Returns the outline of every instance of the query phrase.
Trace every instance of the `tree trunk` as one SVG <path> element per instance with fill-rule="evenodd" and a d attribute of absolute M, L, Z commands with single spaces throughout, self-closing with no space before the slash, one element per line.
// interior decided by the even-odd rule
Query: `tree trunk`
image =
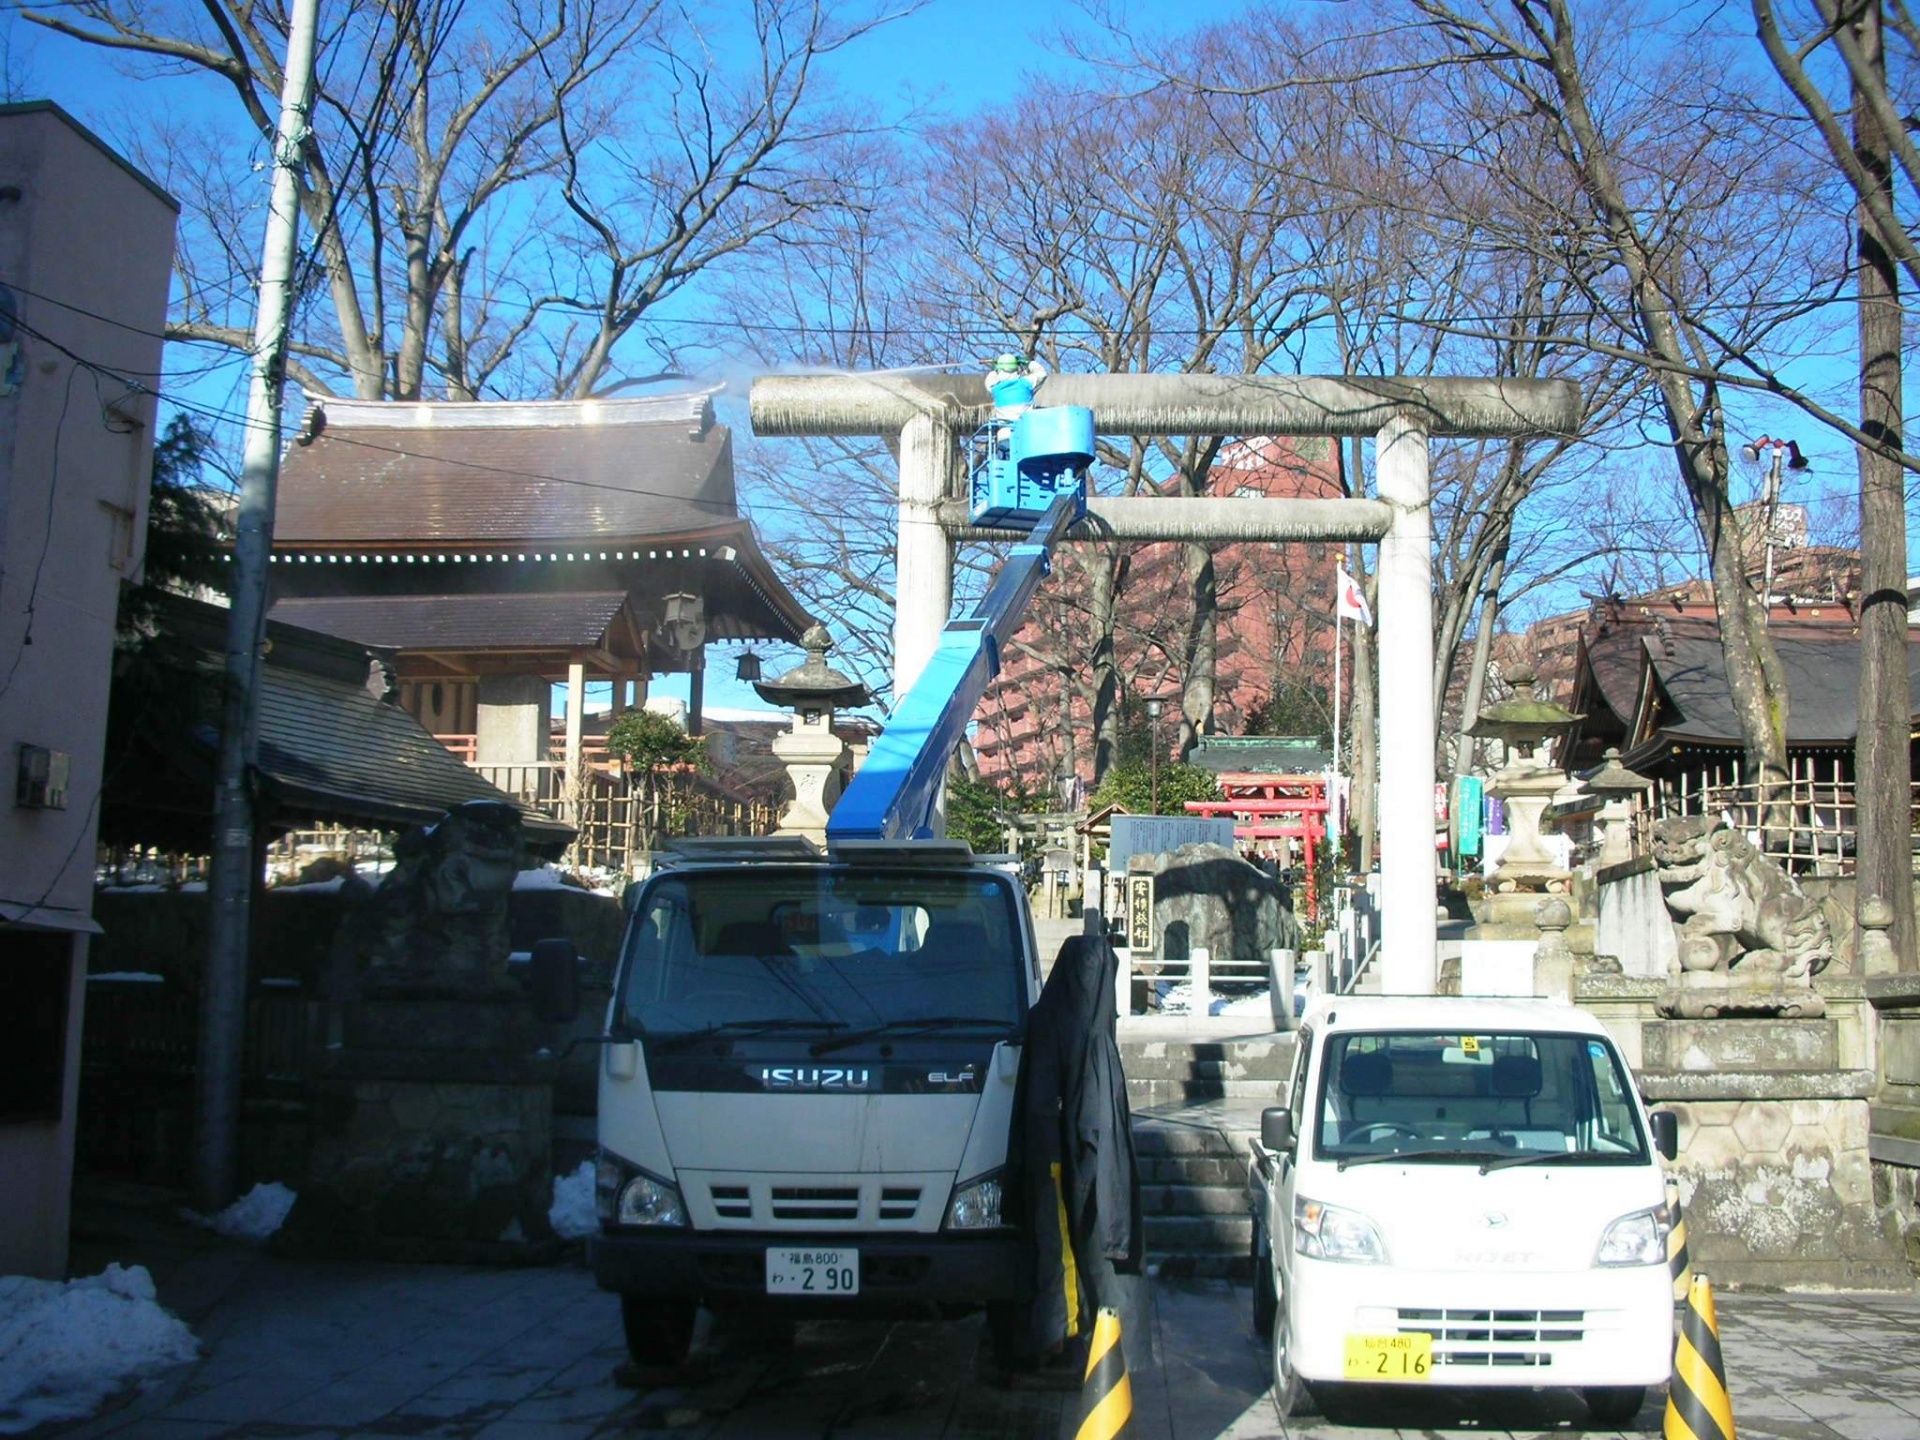
<path fill-rule="evenodd" d="M 1378 700 L 1380 689 L 1373 633 L 1367 626 L 1356 622 L 1351 628 L 1353 641 L 1348 672 L 1351 676 L 1348 719 L 1351 747 L 1352 823 L 1358 837 L 1358 869 L 1363 875 L 1372 869 L 1377 830 L 1378 759 Z M 1350 572 L 1364 591 L 1366 576 L 1362 547 L 1352 549 Z"/>
<path fill-rule="evenodd" d="M 1185 762 L 1203 735 L 1212 733 L 1216 683 L 1218 598 L 1214 559 L 1211 547 L 1201 542 L 1183 543 L 1183 567 L 1187 578 L 1192 610 L 1185 646 L 1185 673 L 1182 691 L 1182 711 L 1177 752 L 1178 760 Z"/>
<path fill-rule="evenodd" d="M 1906 531 L 1903 471 L 1897 462 L 1861 446 L 1858 455 L 1862 568 L 1860 620 L 1861 662 L 1856 749 L 1856 905 L 1877 895 L 1892 908 L 1891 940 L 1900 970 L 1916 969 L 1915 921 L 1911 867 L 1910 695 L 1907 652 Z M 1902 446 L 1902 314 L 1898 270 L 1867 202 L 1857 206 L 1857 264 L 1861 430 L 1894 451 Z M 1857 80 L 1853 88 L 1855 153 L 1890 207 L 1892 190 L 1888 140 Z M 1880 0 L 1861 5 L 1854 33 L 1884 90 L 1885 72 Z"/>
<path fill-rule="evenodd" d="M 1753 778 L 1767 787 L 1786 782 L 1788 697 L 1785 678 L 1766 626 L 1766 608 L 1748 579 L 1740 526 L 1727 492 L 1728 465 L 1723 416 L 1711 381 L 1697 397 L 1688 373 L 1693 363 L 1670 297 L 1664 291 L 1638 217 L 1613 166 L 1586 97 L 1576 53 L 1573 25 L 1566 0 L 1548 0 L 1546 12 L 1550 25 L 1522 7 L 1523 17 L 1547 47 L 1546 59 L 1562 101 L 1570 154 L 1625 270 L 1653 376 L 1661 395 L 1680 475 L 1707 550 L 1730 692 Z"/>
<path fill-rule="evenodd" d="M 1504 544 L 1490 567 L 1485 583 L 1480 618 L 1469 674 L 1466 683 L 1458 729 L 1453 771 L 1455 778 L 1472 773 L 1476 742 L 1468 732 L 1476 720 L 1482 703 L 1493 635 L 1499 612 L 1498 591 L 1503 580 L 1507 552 Z"/>
<path fill-rule="evenodd" d="M 1122 561 L 1105 546 L 1087 556 L 1089 619 L 1092 640 L 1090 662 L 1092 753 L 1092 788 L 1097 789 L 1116 761 L 1118 742 L 1118 697 L 1119 681 L 1114 632 L 1117 571 Z"/>

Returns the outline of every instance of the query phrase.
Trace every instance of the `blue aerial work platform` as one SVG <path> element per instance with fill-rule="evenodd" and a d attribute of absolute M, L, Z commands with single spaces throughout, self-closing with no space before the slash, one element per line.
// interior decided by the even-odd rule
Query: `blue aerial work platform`
<path fill-rule="evenodd" d="M 976 460 L 970 480 L 969 514 L 976 525 L 1027 530 L 1035 526 L 1056 499 L 1068 495 L 1076 500 L 1075 520 L 1085 515 L 1085 473 L 1094 456 L 1094 420 L 1092 410 L 1079 406 L 1031 407 L 1012 420 L 996 419 L 985 425 L 973 441 Z"/>
<path fill-rule="evenodd" d="M 1034 592 L 1050 570 L 1050 554 L 1066 530 L 1086 514 L 1086 471 L 1093 457 L 1094 418 L 1090 409 L 1064 406 L 1031 408 L 1011 421 L 995 419 L 975 438 L 971 512 L 975 523 L 1030 532 L 1012 551 L 982 599 L 948 623 L 923 671 L 897 705 L 857 774 L 828 817 L 827 841 L 929 839 L 942 780 L 978 702 L 1000 667 L 1000 651 L 1017 631 Z"/>

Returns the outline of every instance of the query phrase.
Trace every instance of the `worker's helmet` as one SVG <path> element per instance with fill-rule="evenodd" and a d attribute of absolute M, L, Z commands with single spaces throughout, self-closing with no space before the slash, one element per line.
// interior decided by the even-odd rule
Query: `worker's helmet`
<path fill-rule="evenodd" d="M 1012 352 L 1004 352 L 993 361 L 992 368 L 996 373 L 1017 374 L 1025 367 L 1025 357 Z"/>

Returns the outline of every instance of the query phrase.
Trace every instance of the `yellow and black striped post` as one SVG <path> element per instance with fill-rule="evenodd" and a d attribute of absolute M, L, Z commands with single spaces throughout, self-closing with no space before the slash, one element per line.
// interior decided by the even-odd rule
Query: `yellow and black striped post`
<path fill-rule="evenodd" d="M 1120 1319 L 1116 1309 L 1103 1307 L 1098 1311 L 1092 1333 L 1083 1387 L 1086 1410 L 1074 1440 L 1114 1440 L 1131 1434 L 1131 1388 L 1123 1351 Z"/>
<path fill-rule="evenodd" d="M 1667 1251 L 1675 1305 L 1685 1304 L 1690 1292 L 1692 1273 L 1684 1216 L 1677 1183 L 1670 1178 L 1666 1183 L 1669 1209 L 1672 1221 L 1667 1242 Z"/>
<path fill-rule="evenodd" d="M 1676 1347 L 1664 1423 L 1664 1440 L 1737 1440 L 1710 1283 L 1704 1274 L 1695 1274 L 1690 1287 Z"/>

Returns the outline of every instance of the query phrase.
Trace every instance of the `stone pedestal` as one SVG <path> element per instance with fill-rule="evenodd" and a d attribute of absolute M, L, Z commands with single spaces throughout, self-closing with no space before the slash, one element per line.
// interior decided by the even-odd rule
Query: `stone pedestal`
<path fill-rule="evenodd" d="M 1869 1101 L 1877 1084 L 1873 1071 L 1838 1068 L 1838 1027 L 1827 1019 L 1648 1019 L 1640 1025 L 1641 1088 L 1650 1104 L 1675 1110 L 1680 1120 L 1681 1154 L 1671 1170 L 1679 1184 L 1694 1267 L 1725 1283 L 1770 1286 L 1812 1285 L 1841 1288 L 1906 1288 L 1912 1280 L 1896 1237 L 1876 1209 L 1869 1146 Z"/>
<path fill-rule="evenodd" d="M 1568 878 L 1553 852 L 1546 848 L 1540 828 L 1543 813 L 1567 778 L 1560 772 L 1530 759 L 1516 759 L 1494 776 L 1487 787 L 1490 793 L 1504 802 L 1508 819 L 1509 841 L 1490 878 L 1490 886 L 1505 880 L 1539 883 Z"/>
<path fill-rule="evenodd" d="M 296 1246 L 385 1257 L 470 1262 L 540 1257 L 554 1246 L 546 1215 L 550 1205 L 554 1060 L 547 1052 L 551 1028 L 535 1020 L 519 996 L 486 999 L 421 997 L 361 999 L 343 1007 L 339 1046 L 327 1052 L 309 1174 L 284 1234 Z"/>
<path fill-rule="evenodd" d="M 845 743 L 832 731 L 832 711 L 819 711 L 796 717 L 793 728 L 774 737 L 771 749 L 786 767 L 795 788 L 795 797 L 780 818 L 779 834 L 804 836 L 824 845 L 828 814 L 841 792 L 841 766 L 848 753 Z"/>

